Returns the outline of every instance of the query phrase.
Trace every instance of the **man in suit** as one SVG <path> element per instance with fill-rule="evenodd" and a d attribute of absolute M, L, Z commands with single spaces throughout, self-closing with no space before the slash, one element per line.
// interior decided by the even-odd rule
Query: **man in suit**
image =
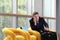
<path fill-rule="evenodd" d="M 32 19 L 30 21 L 30 25 L 32 29 L 32 30 L 36 30 L 36 31 L 40 32 L 41 36 L 42 36 L 42 40 L 55 40 L 51 38 L 52 39 L 47 38 L 52 35 L 52 36 L 56 36 L 56 33 L 54 32 L 50 32 L 49 29 L 48 25 L 45 21 L 44 18 L 40 17 L 38 12 L 34 12 L 33 15 Z M 50 34 L 51 34 L 51 35 L 50 36 Z M 56 38 L 56 40 L 57 40 L 57 39 Z"/>
<path fill-rule="evenodd" d="M 32 29 L 37 31 L 40 32 L 49 31 L 49 29 L 48 25 L 45 21 L 44 18 L 40 17 L 38 13 L 39 12 L 34 12 L 33 17 L 30 21 L 30 25 Z"/>

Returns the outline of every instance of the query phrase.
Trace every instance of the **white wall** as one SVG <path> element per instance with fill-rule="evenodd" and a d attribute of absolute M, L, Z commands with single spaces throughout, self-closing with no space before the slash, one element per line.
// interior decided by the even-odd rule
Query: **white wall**
<path fill-rule="evenodd" d="M 40 16 L 42 16 L 42 7 L 43 9 L 42 4 L 42 0 L 34 0 L 34 11 L 39 12 Z"/>

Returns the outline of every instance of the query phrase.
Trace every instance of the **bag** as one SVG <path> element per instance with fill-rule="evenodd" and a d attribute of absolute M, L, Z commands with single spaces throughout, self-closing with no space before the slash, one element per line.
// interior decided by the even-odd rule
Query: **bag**
<path fill-rule="evenodd" d="M 57 40 L 57 37 L 56 32 L 46 32 L 42 33 L 42 40 Z"/>

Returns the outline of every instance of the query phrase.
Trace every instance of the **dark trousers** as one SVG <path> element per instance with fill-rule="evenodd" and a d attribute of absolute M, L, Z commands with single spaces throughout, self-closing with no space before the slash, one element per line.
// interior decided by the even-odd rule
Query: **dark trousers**
<path fill-rule="evenodd" d="M 45 32 L 40 32 L 41 36 L 41 39 L 44 40 L 57 40 L 57 37 L 56 32 L 44 31 Z"/>

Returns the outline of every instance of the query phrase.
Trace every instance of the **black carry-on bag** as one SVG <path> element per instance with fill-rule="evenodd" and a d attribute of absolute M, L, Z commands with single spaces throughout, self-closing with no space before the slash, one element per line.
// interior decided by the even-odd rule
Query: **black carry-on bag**
<path fill-rule="evenodd" d="M 57 40 L 57 37 L 56 32 L 46 32 L 42 33 L 42 40 Z"/>

